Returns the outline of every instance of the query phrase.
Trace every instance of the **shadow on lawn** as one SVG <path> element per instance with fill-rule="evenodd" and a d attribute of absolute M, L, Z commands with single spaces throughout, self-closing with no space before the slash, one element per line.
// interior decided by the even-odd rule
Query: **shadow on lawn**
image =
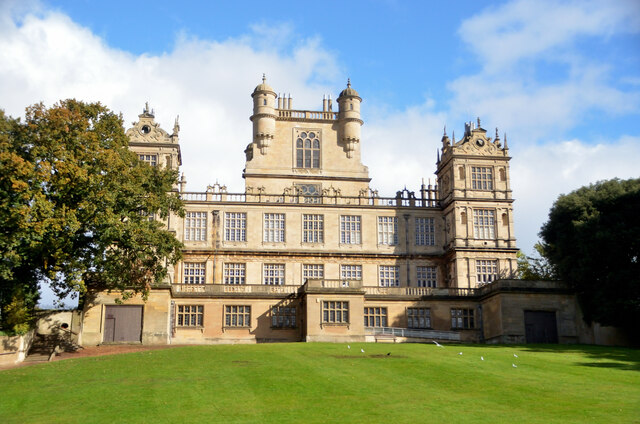
<path fill-rule="evenodd" d="M 585 362 L 579 362 L 578 365 L 614 369 L 640 371 L 640 350 L 629 348 L 583 345 L 567 345 L 545 344 L 536 344 L 532 345 L 519 345 L 518 347 L 525 351 L 534 352 L 574 353 L 582 354 L 591 361 Z"/>

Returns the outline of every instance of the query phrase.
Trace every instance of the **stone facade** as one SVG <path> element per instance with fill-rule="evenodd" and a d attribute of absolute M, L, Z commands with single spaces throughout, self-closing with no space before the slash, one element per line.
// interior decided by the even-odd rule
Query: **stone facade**
<path fill-rule="evenodd" d="M 505 294 L 493 283 L 515 273 L 517 251 L 513 229 L 513 202 L 510 186 L 507 138 L 489 137 L 479 123 L 467 123 L 461 139 L 444 134 L 435 169 L 437 185 L 422 185 L 418 194 L 402 189 L 392 197 L 382 197 L 369 184 L 368 168 L 361 163 L 361 105 L 362 99 L 350 84 L 337 96 L 338 111 L 334 113 L 331 99 L 324 98 L 321 111 L 292 110 L 291 99 L 280 97 L 264 80 L 253 92 L 253 138 L 246 148 L 245 192 L 229 194 L 226 187 L 216 184 L 203 193 L 185 192 L 183 183 L 176 187 L 185 203 L 186 218 L 171 216 L 164 222 L 184 244 L 184 259 L 170 271 L 164 286 L 153 289 L 147 301 L 132 299 L 126 305 L 142 305 L 141 316 L 118 310 L 114 295 L 99 294 L 85 307 L 83 340 L 87 345 L 107 341 L 105 321 L 109 320 L 109 340 L 118 340 L 116 321 L 134 320 L 126 325 L 142 326 L 138 343 L 251 343 L 263 341 L 362 341 L 388 337 L 405 340 L 433 339 L 475 342 L 523 342 L 524 322 L 516 311 L 539 308 L 556 311 L 560 341 L 575 341 L 576 329 L 567 320 L 576 307 L 572 296 L 529 287 L 527 294 Z M 128 133 L 132 150 L 151 165 L 177 168 L 181 163 L 177 118 L 171 136 L 159 127 L 147 105 Z"/>

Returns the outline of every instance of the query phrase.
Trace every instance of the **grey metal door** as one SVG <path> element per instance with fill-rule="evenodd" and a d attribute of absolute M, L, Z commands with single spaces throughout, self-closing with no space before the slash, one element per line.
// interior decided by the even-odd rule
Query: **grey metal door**
<path fill-rule="evenodd" d="M 142 306 L 126 305 L 107 305 L 105 313 L 105 321 L 103 342 L 137 342 L 141 341 L 142 320 Z"/>

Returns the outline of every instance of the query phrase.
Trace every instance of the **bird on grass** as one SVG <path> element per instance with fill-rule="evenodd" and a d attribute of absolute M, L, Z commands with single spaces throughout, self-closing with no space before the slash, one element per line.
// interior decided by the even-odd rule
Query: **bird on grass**
<path fill-rule="evenodd" d="M 391 354 L 391 352 L 389 352 L 388 351 L 387 356 L 390 356 Z"/>
<path fill-rule="evenodd" d="M 459 352 L 459 355 L 463 355 L 463 352 Z"/>
<path fill-rule="evenodd" d="M 361 348 L 361 353 L 365 353 L 364 349 Z"/>
<path fill-rule="evenodd" d="M 518 358 L 518 355 L 514 353 L 513 356 L 517 358 Z"/>
<path fill-rule="evenodd" d="M 347 348 L 350 349 L 351 349 L 350 345 L 348 345 Z"/>
<path fill-rule="evenodd" d="M 480 359 L 482 360 L 480 361 L 484 361 L 484 359 L 482 355 Z"/>
<path fill-rule="evenodd" d="M 517 368 L 517 365 L 513 364 L 512 363 L 512 367 Z"/>
<path fill-rule="evenodd" d="M 439 347 L 443 348 L 445 346 L 443 346 L 436 341 L 433 341 L 434 344 Z"/>

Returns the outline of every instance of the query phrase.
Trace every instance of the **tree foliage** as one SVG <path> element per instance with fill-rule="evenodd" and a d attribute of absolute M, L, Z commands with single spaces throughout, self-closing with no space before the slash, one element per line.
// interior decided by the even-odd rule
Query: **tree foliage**
<path fill-rule="evenodd" d="M 178 172 L 142 163 L 129 148 L 121 117 L 98 103 L 89 104 L 68 99 L 49 108 L 39 104 L 27 108 L 25 123 L 8 117 L 0 110 L 0 221 L 3 225 L 0 240 L 0 310 L 6 326 L 11 304 L 20 303 L 28 310 L 35 306 L 38 283 L 47 280 L 58 296 L 63 297 L 71 293 L 85 293 L 89 289 L 119 291 L 126 297 L 134 293 L 146 294 L 150 286 L 166 277 L 166 266 L 179 260 L 181 243 L 159 222 L 172 212 L 182 214 L 182 203 L 172 191 Z M 152 215 L 160 220 L 148 219 Z"/>
<path fill-rule="evenodd" d="M 581 188 L 567 195 L 560 196 L 551 209 L 548 222 L 543 225 L 540 234 L 543 240 L 545 256 L 558 272 L 558 276 L 576 290 L 587 322 L 596 321 L 603 324 L 630 328 L 637 333 L 639 329 L 630 327 L 639 321 L 640 313 L 640 220 L 638 214 L 640 210 L 640 179 L 620 180 L 614 179 Z"/>
<path fill-rule="evenodd" d="M 556 271 L 552 264 L 548 260 L 542 244 L 538 242 L 533 246 L 536 252 L 533 256 L 529 256 L 519 251 L 517 255 L 518 270 L 518 278 L 525 280 L 531 280 L 535 281 L 546 280 L 553 280 L 557 279 Z"/>

